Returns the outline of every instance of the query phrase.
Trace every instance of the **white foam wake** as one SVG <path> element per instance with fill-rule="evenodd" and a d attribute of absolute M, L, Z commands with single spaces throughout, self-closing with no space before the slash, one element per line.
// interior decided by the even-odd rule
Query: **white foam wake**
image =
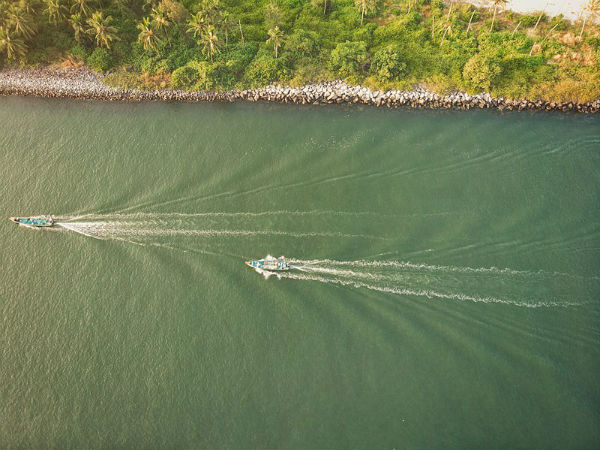
<path fill-rule="evenodd" d="M 441 299 L 467 301 L 478 303 L 493 303 L 517 306 L 531 308 L 579 306 L 581 303 L 547 301 L 529 302 L 525 302 L 488 296 L 476 296 L 457 293 L 448 293 L 438 292 L 434 290 L 420 290 L 383 286 L 379 286 L 359 281 L 335 278 L 326 278 L 319 276 L 308 275 L 286 272 L 272 272 L 268 275 L 276 274 L 280 279 L 284 278 L 297 280 L 314 281 L 358 288 L 365 288 L 371 290 L 399 295 L 425 297 L 429 299 Z"/>

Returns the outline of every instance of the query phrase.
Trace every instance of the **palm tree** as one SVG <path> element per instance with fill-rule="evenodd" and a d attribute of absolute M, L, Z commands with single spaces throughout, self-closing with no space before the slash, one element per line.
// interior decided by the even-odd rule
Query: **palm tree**
<path fill-rule="evenodd" d="M 360 9 L 361 13 L 361 26 L 363 25 L 364 21 L 364 17 L 365 13 L 369 12 L 374 10 L 376 5 L 376 0 L 355 0 L 355 2 L 356 6 Z"/>
<path fill-rule="evenodd" d="M 207 51 L 210 56 L 211 64 L 213 61 L 213 55 L 219 52 L 219 41 L 215 29 L 213 25 L 209 25 L 201 35 L 201 42 L 203 46 L 202 51 L 204 55 Z"/>
<path fill-rule="evenodd" d="M 159 31 L 164 32 L 169 28 L 170 22 L 166 14 L 163 9 L 159 7 L 157 8 L 153 8 L 150 16 L 156 27 Z"/>
<path fill-rule="evenodd" d="M 66 9 L 63 4 L 62 0 L 44 0 L 46 5 L 45 11 L 48 18 L 49 23 L 56 25 L 61 21 L 65 19 L 65 15 Z"/>
<path fill-rule="evenodd" d="M 600 0 L 590 0 L 585 6 L 582 13 L 583 15 L 583 22 L 581 31 L 579 37 L 581 38 L 583 34 L 587 18 L 593 20 L 597 17 L 600 12 Z M 587 10 L 587 15 L 586 13 Z"/>
<path fill-rule="evenodd" d="M 26 12 L 23 8 L 13 5 L 9 9 L 7 22 L 17 36 L 22 36 L 26 39 L 30 39 L 34 33 L 34 29 L 35 25 L 32 18 L 30 14 Z"/>
<path fill-rule="evenodd" d="M 227 48 L 228 44 L 228 34 L 232 29 L 235 25 L 234 21 L 232 19 L 231 14 L 227 12 L 223 12 L 221 16 L 220 27 L 223 32 L 224 32 L 225 36 L 225 45 Z"/>
<path fill-rule="evenodd" d="M 37 6 L 37 0 L 20 0 L 18 4 L 18 5 L 28 13 L 30 14 L 34 14 L 35 12 L 35 6 Z"/>
<path fill-rule="evenodd" d="M 509 1 L 510 0 L 490 0 L 491 5 L 495 6 L 494 7 L 494 11 L 491 25 L 490 29 L 490 33 L 492 32 L 498 7 L 500 6 L 504 9 Z"/>
<path fill-rule="evenodd" d="M 6 56 L 9 61 L 16 59 L 18 57 L 22 57 L 26 54 L 27 47 L 22 39 L 11 36 L 10 31 L 5 28 L 0 28 L 0 52 L 5 52 Z"/>
<path fill-rule="evenodd" d="M 203 13 L 199 12 L 189 18 L 187 29 L 187 32 L 193 34 L 195 39 L 202 35 L 206 27 L 205 19 L 204 18 Z"/>
<path fill-rule="evenodd" d="M 282 45 L 284 33 L 280 30 L 278 26 L 276 26 L 276 27 L 269 30 L 268 31 L 269 38 L 268 38 L 266 42 L 268 43 L 272 43 L 275 51 L 275 58 L 279 57 L 278 56 L 278 48 Z"/>
<path fill-rule="evenodd" d="M 475 8 L 472 12 L 467 28 L 467 33 L 469 33 L 471 26 L 473 17 L 474 17 L 476 11 Z"/>
<path fill-rule="evenodd" d="M 70 15 L 69 22 L 74 31 L 74 36 L 77 42 L 81 42 L 81 38 L 82 34 L 85 34 L 84 21 L 80 13 Z"/>
<path fill-rule="evenodd" d="M 161 41 L 152 28 L 150 19 L 146 18 L 143 18 L 143 22 L 137 25 L 137 27 L 140 31 L 138 38 L 138 42 L 142 43 L 145 50 L 151 50 L 158 54 L 158 45 L 161 44 Z"/>
<path fill-rule="evenodd" d="M 90 12 L 89 4 L 89 0 L 72 0 L 72 5 L 70 9 L 70 12 L 79 14 L 84 17 L 88 16 Z"/>
<path fill-rule="evenodd" d="M 101 47 L 103 46 L 109 49 L 111 41 L 120 40 L 120 38 L 116 35 L 117 31 L 116 27 L 109 25 L 113 20 L 111 16 L 104 17 L 102 11 L 95 11 L 87 21 L 87 23 L 90 27 L 87 32 L 95 37 L 97 45 Z"/>

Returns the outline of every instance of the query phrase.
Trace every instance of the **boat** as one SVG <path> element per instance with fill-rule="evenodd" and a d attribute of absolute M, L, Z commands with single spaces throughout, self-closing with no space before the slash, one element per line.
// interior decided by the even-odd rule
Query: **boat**
<path fill-rule="evenodd" d="M 252 268 L 256 269 L 258 271 L 287 271 L 291 268 L 288 263 L 283 256 L 276 258 L 268 254 L 264 259 L 245 261 L 245 264 Z"/>
<path fill-rule="evenodd" d="M 54 219 L 49 216 L 36 216 L 32 217 L 10 217 L 9 220 L 22 226 L 34 228 L 47 227 L 52 227 L 54 224 Z"/>

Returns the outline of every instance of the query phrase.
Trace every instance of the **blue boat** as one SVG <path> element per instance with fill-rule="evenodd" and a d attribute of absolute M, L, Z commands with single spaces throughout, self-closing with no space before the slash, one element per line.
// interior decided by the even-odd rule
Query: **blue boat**
<path fill-rule="evenodd" d="M 54 225 L 54 221 L 52 217 L 48 216 L 36 216 L 32 217 L 10 217 L 9 220 L 22 226 L 31 227 L 51 227 Z"/>
<path fill-rule="evenodd" d="M 268 255 L 263 259 L 246 261 L 245 264 L 259 271 L 286 271 L 290 269 L 289 265 L 283 256 L 276 258 L 270 255 Z"/>

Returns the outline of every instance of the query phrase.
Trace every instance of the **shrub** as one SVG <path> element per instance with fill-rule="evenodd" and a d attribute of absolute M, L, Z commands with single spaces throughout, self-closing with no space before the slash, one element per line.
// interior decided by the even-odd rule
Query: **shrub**
<path fill-rule="evenodd" d="M 193 89 L 199 82 L 205 85 L 207 68 L 206 69 L 207 62 L 200 62 L 192 61 L 184 66 L 177 69 L 172 73 L 171 80 L 172 86 L 178 89 Z"/>
<path fill-rule="evenodd" d="M 470 90 L 479 92 L 484 91 L 488 91 L 502 70 L 497 63 L 489 57 L 479 52 L 468 60 L 463 70 L 463 78 L 465 83 Z"/>
<path fill-rule="evenodd" d="M 85 62 L 88 56 L 88 50 L 80 44 L 78 43 L 71 48 L 71 54 L 75 60 Z"/>
<path fill-rule="evenodd" d="M 97 47 L 91 54 L 87 59 L 87 65 L 97 72 L 104 72 L 111 68 L 113 64 L 112 56 L 106 48 Z"/>
<path fill-rule="evenodd" d="M 363 42 L 347 42 L 338 44 L 331 54 L 330 63 L 331 70 L 338 76 L 343 78 L 354 77 L 362 73 L 367 60 L 366 44 Z"/>
<path fill-rule="evenodd" d="M 397 46 L 390 45 L 375 53 L 370 66 L 370 73 L 374 75 L 379 81 L 387 81 L 396 80 L 406 73 L 406 63 L 402 60 L 401 53 Z"/>
<path fill-rule="evenodd" d="M 295 59 L 302 57 L 315 56 L 320 50 L 319 36 L 316 32 L 299 29 L 289 36 L 286 43 L 286 51 Z"/>
<path fill-rule="evenodd" d="M 263 86 L 278 80 L 285 81 L 290 75 L 286 62 L 287 62 L 285 57 L 275 58 L 269 53 L 262 53 L 255 58 L 248 68 L 245 75 L 247 81 L 253 86 Z"/>

